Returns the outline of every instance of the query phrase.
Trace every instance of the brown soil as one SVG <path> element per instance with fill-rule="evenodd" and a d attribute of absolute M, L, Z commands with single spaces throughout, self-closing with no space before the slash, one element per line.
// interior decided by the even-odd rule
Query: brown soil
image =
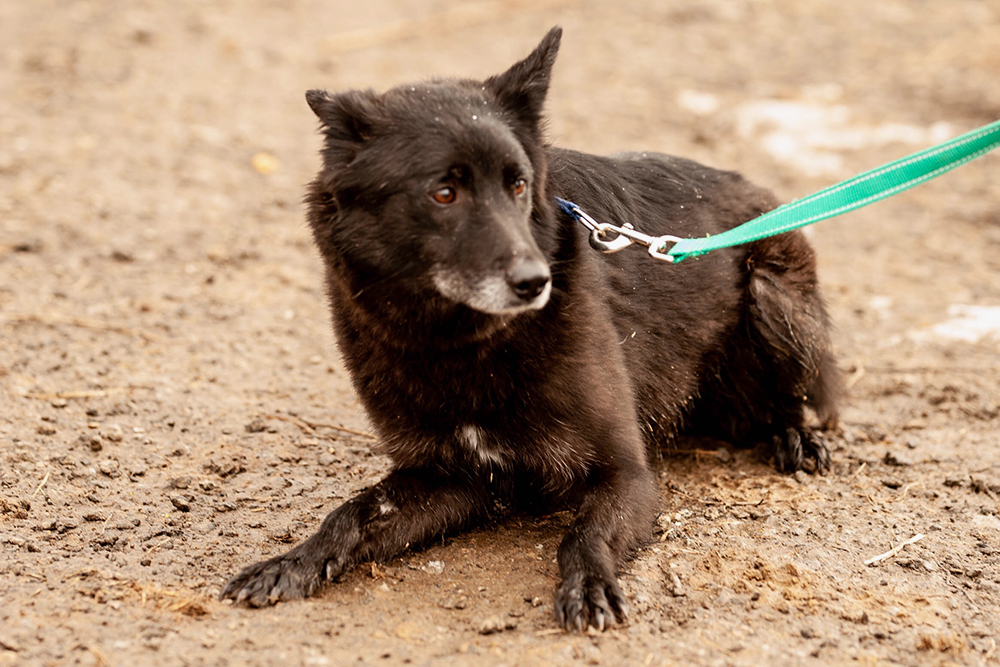
<path fill-rule="evenodd" d="M 155 2 L 41 0 L 0 3 L 0 586 L 0 665 L 273 665 L 412 664 L 457 665 L 628 664 L 632 665 L 995 664 L 1000 623 L 999 349 L 996 337 L 964 341 L 933 334 L 953 305 L 1000 306 L 1000 157 L 991 156 L 892 200 L 812 228 L 841 358 L 853 384 L 829 476 L 781 476 L 751 454 L 701 442 L 663 459 L 659 540 L 639 554 L 622 577 L 634 611 L 629 625 L 599 635 L 564 635 L 553 622 L 554 554 L 568 516 L 515 520 L 448 539 L 383 565 L 362 567 L 311 600 L 256 611 L 219 603 L 218 588 L 238 569 L 307 536 L 329 509 L 384 473 L 329 330 L 319 266 L 299 205 L 302 188 L 318 165 L 315 122 L 302 97 L 305 89 L 390 85 L 434 74 L 486 77 L 521 57 L 557 21 L 567 29 L 550 97 L 550 136 L 560 144 L 597 152 L 652 148 L 739 170 L 789 199 L 917 148 L 917 142 L 871 141 L 827 147 L 843 164 L 815 177 L 765 150 L 763 125 L 740 132 L 746 103 L 768 99 L 844 106 L 854 129 L 897 123 L 922 129 L 946 120 L 954 133 L 1000 117 L 1000 6 L 986 2 L 711 0 L 641 3 L 583 0 L 443 2 L 201 1 Z M 875 566 L 863 562 L 919 534 L 925 536 Z"/>

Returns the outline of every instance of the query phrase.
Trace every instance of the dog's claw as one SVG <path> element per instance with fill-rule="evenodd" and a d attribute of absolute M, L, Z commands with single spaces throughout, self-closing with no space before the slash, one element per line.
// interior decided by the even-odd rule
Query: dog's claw
<path fill-rule="evenodd" d="M 831 462 L 831 455 L 825 439 L 817 432 L 805 429 L 787 428 L 784 434 L 774 436 L 772 441 L 776 469 L 780 471 L 791 473 L 803 468 L 804 461 L 810 460 L 814 461 L 816 473 L 824 473 L 830 470 Z"/>
<path fill-rule="evenodd" d="M 303 598 L 312 595 L 320 586 L 325 567 L 321 565 L 315 565 L 296 557 L 292 552 L 269 560 L 260 562 L 243 569 L 239 574 L 229 581 L 220 593 L 220 599 L 231 599 L 237 604 L 246 604 L 252 607 L 262 607 L 284 601 Z"/>
<path fill-rule="evenodd" d="M 624 595 L 616 581 L 593 575 L 579 575 L 564 580 L 556 594 L 556 614 L 558 622 L 567 630 L 585 631 L 588 626 L 593 626 L 599 631 L 603 631 L 619 622 L 624 622 L 627 617 L 627 606 Z"/>

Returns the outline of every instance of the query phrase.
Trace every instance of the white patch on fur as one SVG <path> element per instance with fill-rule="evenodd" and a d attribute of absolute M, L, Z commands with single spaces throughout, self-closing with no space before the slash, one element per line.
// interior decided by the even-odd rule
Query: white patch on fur
<path fill-rule="evenodd" d="M 486 434 L 480 427 L 470 424 L 466 424 L 458 429 L 458 441 L 479 457 L 483 463 L 502 466 L 504 461 L 500 453 L 490 448 L 487 442 Z"/>
<path fill-rule="evenodd" d="M 475 281 L 469 281 L 458 272 L 447 269 L 436 269 L 432 275 L 432 280 L 439 293 L 449 299 L 485 313 L 501 315 L 511 315 L 532 310 L 539 310 L 546 305 L 551 293 L 551 280 L 539 295 L 527 303 L 513 292 L 502 275 L 490 275 Z"/>
<path fill-rule="evenodd" d="M 380 514 L 384 516 L 397 510 L 397 507 L 392 502 L 388 501 L 382 501 L 379 506 L 379 510 Z"/>

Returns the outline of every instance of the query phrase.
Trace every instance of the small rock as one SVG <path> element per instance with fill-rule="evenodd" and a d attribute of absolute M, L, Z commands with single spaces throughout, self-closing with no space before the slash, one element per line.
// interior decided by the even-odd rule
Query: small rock
<path fill-rule="evenodd" d="M 670 594 L 674 597 L 681 597 L 685 595 L 682 584 L 677 574 L 671 571 L 669 574 L 670 583 L 667 587 Z"/>
<path fill-rule="evenodd" d="M 923 569 L 929 572 L 933 572 L 939 570 L 938 566 L 935 561 L 927 560 L 921 561 L 921 565 Z"/>
<path fill-rule="evenodd" d="M 796 470 L 793 476 L 795 480 L 799 483 L 804 485 L 809 482 L 809 475 L 802 470 Z"/>
<path fill-rule="evenodd" d="M 531 599 L 530 603 L 533 608 L 537 608 L 543 604 L 543 600 L 540 597 L 536 596 Z"/>
<path fill-rule="evenodd" d="M 181 490 L 188 489 L 193 479 L 189 476 L 181 476 L 179 477 L 171 478 L 168 482 L 168 487 L 171 488 Z"/>
<path fill-rule="evenodd" d="M 479 634 L 488 635 L 502 632 L 506 630 L 512 630 L 517 628 L 517 621 L 512 618 L 491 617 L 481 622 L 478 628 Z"/>
<path fill-rule="evenodd" d="M 105 475 L 113 478 L 120 475 L 119 469 L 120 465 L 118 461 L 113 459 L 108 459 L 100 462 L 98 465 L 98 469 Z"/>
<path fill-rule="evenodd" d="M 97 452 L 101 451 L 103 447 L 100 437 L 90 434 L 81 434 L 77 440 L 77 443 L 89 449 L 90 451 Z"/>
<path fill-rule="evenodd" d="M 183 512 L 188 512 L 191 508 L 189 498 L 181 494 L 172 494 L 169 498 L 174 507 Z"/>
<path fill-rule="evenodd" d="M 445 565 L 443 561 L 429 561 L 422 569 L 429 573 L 434 574 L 439 574 L 443 573 Z"/>
<path fill-rule="evenodd" d="M 59 518 L 54 523 L 54 529 L 60 533 L 65 533 L 78 527 L 78 523 L 74 519 L 66 518 Z"/>
<path fill-rule="evenodd" d="M 0 636 L 0 650 L 11 652 L 18 653 L 24 650 L 23 646 L 5 634 L 5 636 Z"/>
<path fill-rule="evenodd" d="M 901 454 L 891 451 L 885 453 L 884 460 L 885 464 L 896 467 L 905 467 L 913 465 L 912 461 Z"/>
<path fill-rule="evenodd" d="M 50 426 L 45 425 L 41 425 L 37 427 L 36 432 L 40 435 L 46 436 L 50 436 L 56 434 L 56 429 Z"/>
<path fill-rule="evenodd" d="M 461 610 L 467 608 L 468 602 L 467 597 L 463 595 L 456 598 L 447 598 L 441 601 L 439 604 L 442 608 L 449 610 Z"/>
<path fill-rule="evenodd" d="M 108 441 L 118 443 L 123 441 L 124 434 L 120 426 L 114 425 L 106 429 L 101 432 L 101 436 Z"/>
<path fill-rule="evenodd" d="M 325 452 L 318 457 L 318 461 L 320 465 L 324 466 L 328 466 L 332 465 L 337 462 L 337 457 L 332 454 Z"/>
<path fill-rule="evenodd" d="M 732 455 L 726 447 L 721 447 L 716 450 L 715 454 L 721 463 L 728 463 L 732 461 Z"/>
<path fill-rule="evenodd" d="M 50 405 L 55 408 L 65 408 L 68 404 L 68 400 L 64 398 L 55 398 L 50 401 Z"/>
<path fill-rule="evenodd" d="M 904 483 L 900 480 L 895 478 L 885 478 L 881 480 L 882 484 L 888 488 L 893 489 L 898 489 L 902 487 Z"/>
<path fill-rule="evenodd" d="M 105 517 L 99 513 L 95 512 L 89 512 L 83 515 L 83 520 L 90 522 L 100 522 L 105 520 Z"/>
<path fill-rule="evenodd" d="M 814 629 L 809 627 L 805 627 L 800 632 L 801 636 L 806 639 L 812 639 L 818 636 Z"/>
<path fill-rule="evenodd" d="M 947 487 L 952 488 L 956 488 L 964 486 L 966 482 L 965 478 L 953 477 L 949 477 L 944 480 L 943 484 Z"/>
<path fill-rule="evenodd" d="M 245 425 L 245 429 L 247 433 L 259 433 L 264 432 L 267 428 L 267 424 L 264 420 L 260 418 L 256 418 L 250 422 Z"/>

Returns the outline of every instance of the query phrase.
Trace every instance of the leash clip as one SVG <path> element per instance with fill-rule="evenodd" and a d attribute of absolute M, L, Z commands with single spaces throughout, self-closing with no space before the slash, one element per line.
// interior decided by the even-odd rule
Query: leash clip
<path fill-rule="evenodd" d="M 675 258 L 668 254 L 668 244 L 672 245 L 681 242 L 681 238 L 673 235 L 651 236 L 638 231 L 629 223 L 619 226 L 608 223 L 599 223 L 575 204 L 556 197 L 557 204 L 568 214 L 590 230 L 589 242 L 592 248 L 608 254 L 617 252 L 635 243 L 646 246 L 650 255 L 656 259 L 670 263 L 674 262 Z"/>
<path fill-rule="evenodd" d="M 669 248 L 683 239 L 673 235 L 651 236 L 638 231 L 629 223 L 618 226 L 606 223 L 600 223 L 590 236 L 590 246 L 604 253 L 614 253 L 635 243 L 647 247 L 649 253 L 653 258 L 670 263 L 674 263 L 674 257 L 668 254 Z M 618 234 L 614 239 L 605 240 L 609 233 Z"/>

